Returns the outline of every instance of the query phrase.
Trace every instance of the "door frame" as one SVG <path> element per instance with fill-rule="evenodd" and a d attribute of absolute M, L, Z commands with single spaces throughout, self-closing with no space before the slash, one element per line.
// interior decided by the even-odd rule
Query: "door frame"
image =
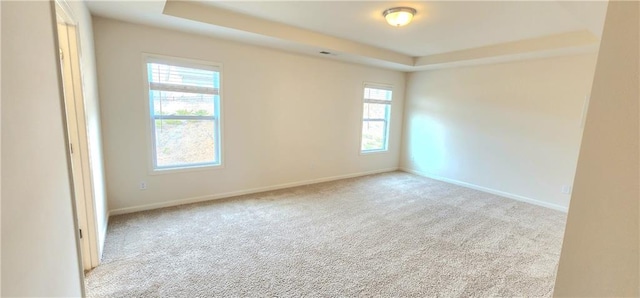
<path fill-rule="evenodd" d="M 77 22 L 68 3 L 64 0 L 55 0 L 56 15 L 58 30 L 58 38 L 61 54 L 61 65 L 64 94 L 65 110 L 69 141 L 69 156 L 72 161 L 74 193 L 75 194 L 76 214 L 80 236 L 80 243 L 83 267 L 85 271 L 94 268 L 99 264 L 100 258 L 98 254 L 99 245 L 95 207 L 94 189 L 92 183 L 91 166 L 88 147 L 88 131 L 87 131 L 83 89 L 80 44 Z"/>

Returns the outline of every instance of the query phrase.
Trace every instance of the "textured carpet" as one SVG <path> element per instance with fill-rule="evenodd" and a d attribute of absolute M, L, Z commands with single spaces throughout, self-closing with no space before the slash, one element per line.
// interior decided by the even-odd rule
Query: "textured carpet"
<path fill-rule="evenodd" d="M 87 294 L 91 297 L 120 297 L 307 296 L 478 296 L 551 296 L 567 214 L 401 172 L 394 172 L 255 194 L 227 199 L 111 217 L 102 264 L 86 275 Z"/>

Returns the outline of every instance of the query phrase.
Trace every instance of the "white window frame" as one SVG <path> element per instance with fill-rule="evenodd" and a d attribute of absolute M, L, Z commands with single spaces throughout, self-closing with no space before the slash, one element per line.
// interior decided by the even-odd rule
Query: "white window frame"
<path fill-rule="evenodd" d="M 358 145 L 360 154 L 363 155 L 375 153 L 383 153 L 389 151 L 389 133 L 391 121 L 391 112 L 393 105 L 393 95 L 394 97 L 393 85 L 387 84 L 368 82 L 364 82 L 360 93 L 362 98 L 361 108 L 360 112 L 361 118 L 360 137 Z M 375 149 L 363 150 L 362 147 L 363 136 L 363 132 L 365 121 L 385 121 L 384 138 L 384 145 L 382 149 Z M 370 103 L 385 104 L 389 106 L 385 119 L 365 119 L 364 114 L 364 107 L 366 103 Z M 365 88 L 387 90 L 392 92 L 391 99 L 390 101 L 384 100 L 371 99 L 365 98 Z"/>
<path fill-rule="evenodd" d="M 223 158 L 224 154 L 223 145 L 223 113 L 223 67 L 221 63 L 177 57 L 145 53 L 143 53 L 142 58 L 143 77 L 145 98 L 146 113 L 148 154 L 149 174 L 160 174 L 190 171 L 216 169 L 223 168 Z M 214 102 L 214 116 L 159 116 L 163 119 L 180 119 L 187 117 L 191 120 L 196 120 L 201 117 L 208 118 L 202 120 L 211 120 L 213 117 L 214 124 L 217 129 L 215 143 L 217 147 L 215 151 L 217 154 L 217 162 L 188 164 L 162 167 L 157 166 L 156 142 L 155 129 L 155 122 L 158 118 L 154 115 L 153 106 L 150 95 L 150 83 L 148 79 L 148 63 L 158 63 L 190 68 L 209 70 L 219 72 L 219 87 L 216 91 L 218 96 L 217 106 Z"/>

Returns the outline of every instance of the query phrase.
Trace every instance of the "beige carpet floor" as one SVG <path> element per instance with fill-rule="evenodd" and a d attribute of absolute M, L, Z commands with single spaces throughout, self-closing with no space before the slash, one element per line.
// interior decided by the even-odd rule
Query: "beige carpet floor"
<path fill-rule="evenodd" d="M 388 297 L 460 297 L 515 296 L 538 297 L 552 295 L 566 217 L 564 213 L 444 183 L 402 172 L 393 172 L 200 203 L 111 217 L 102 264 L 87 274 L 86 283 L 88 297 L 239 297 L 243 296 L 326 297 L 365 296 Z"/>

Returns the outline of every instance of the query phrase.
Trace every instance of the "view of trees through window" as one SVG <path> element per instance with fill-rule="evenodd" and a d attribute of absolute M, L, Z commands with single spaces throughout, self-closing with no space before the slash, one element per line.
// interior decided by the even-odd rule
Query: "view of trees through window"
<path fill-rule="evenodd" d="M 219 95 L 220 73 L 208 66 L 201 68 L 191 68 L 164 63 L 150 62 L 147 65 L 153 136 L 154 142 L 154 168 L 158 169 L 169 168 L 220 164 L 219 141 Z"/>
<path fill-rule="evenodd" d="M 361 152 L 382 151 L 387 150 L 387 144 L 388 126 L 390 115 L 390 111 L 392 96 L 392 92 L 390 89 L 366 85 L 364 89 L 364 99 L 363 116 L 362 131 Z"/>

